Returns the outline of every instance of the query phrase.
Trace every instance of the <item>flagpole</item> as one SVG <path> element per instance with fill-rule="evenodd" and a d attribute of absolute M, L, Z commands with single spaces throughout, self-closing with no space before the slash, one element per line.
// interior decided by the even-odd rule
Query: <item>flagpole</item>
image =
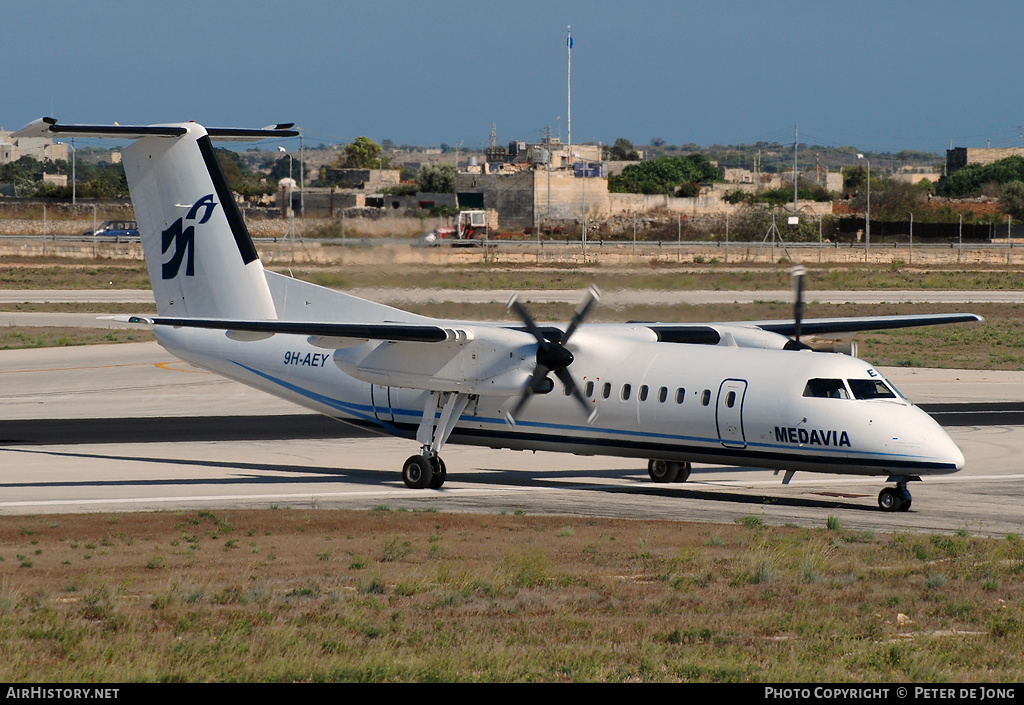
<path fill-rule="evenodd" d="M 572 142 L 571 137 L 571 51 L 572 47 L 571 26 L 567 27 L 567 50 L 568 54 L 567 67 L 567 128 L 568 132 L 567 137 L 567 142 L 569 147 L 570 161 L 572 161 L 571 150 L 571 146 Z"/>

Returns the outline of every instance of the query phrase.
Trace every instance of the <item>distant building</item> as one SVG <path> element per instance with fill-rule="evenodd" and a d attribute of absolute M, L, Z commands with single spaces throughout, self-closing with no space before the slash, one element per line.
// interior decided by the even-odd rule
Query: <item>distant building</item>
<path fill-rule="evenodd" d="M 357 189 L 372 190 L 398 185 L 400 181 L 401 171 L 393 169 L 355 169 L 326 167 L 324 179 L 329 183 L 353 183 Z"/>
<path fill-rule="evenodd" d="M 68 186 L 68 176 L 65 174 L 52 174 L 38 173 L 34 175 L 34 181 L 57 186 L 64 187 Z"/>
<path fill-rule="evenodd" d="M 506 172 L 510 170 L 531 168 L 544 169 L 549 167 L 553 170 L 567 169 L 578 162 L 601 162 L 601 149 L 600 145 L 586 144 L 566 145 L 557 138 L 550 138 L 537 143 L 528 143 L 524 141 L 510 141 L 507 147 L 489 147 L 486 151 L 486 173 Z"/>
<path fill-rule="evenodd" d="M 926 179 L 932 182 L 938 181 L 942 173 L 937 173 L 934 167 L 909 167 L 905 166 L 899 168 L 891 178 L 896 181 L 915 185 Z"/>
<path fill-rule="evenodd" d="M 69 145 L 62 143 L 56 142 L 48 138 L 21 138 L 15 141 L 11 139 L 12 132 L 0 129 L 0 163 L 8 163 L 16 161 L 23 156 L 30 156 L 39 161 L 57 161 L 62 160 L 67 161 L 69 157 Z"/>
<path fill-rule="evenodd" d="M 948 175 L 971 164 L 987 165 L 1011 156 L 1019 156 L 1024 157 L 1024 148 L 1014 148 L 954 148 L 946 151 L 946 174 Z"/>
<path fill-rule="evenodd" d="M 832 172 L 825 170 L 809 169 L 799 173 L 798 184 L 804 186 L 816 186 L 831 191 L 841 191 L 843 186 L 843 176 L 841 172 Z M 779 179 L 779 187 L 787 186 L 791 188 L 793 183 L 793 170 L 788 170 L 777 175 Z"/>
<path fill-rule="evenodd" d="M 727 183 L 734 184 L 754 184 L 758 182 L 758 177 L 757 173 L 751 170 L 742 168 L 723 168 L 724 178 Z"/>

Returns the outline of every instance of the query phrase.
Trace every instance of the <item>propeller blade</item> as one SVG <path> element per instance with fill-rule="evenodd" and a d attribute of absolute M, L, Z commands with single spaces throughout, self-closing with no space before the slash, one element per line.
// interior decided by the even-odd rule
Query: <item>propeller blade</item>
<path fill-rule="evenodd" d="M 600 300 L 600 291 L 595 285 L 591 285 L 584 300 L 579 304 L 569 325 L 561 339 L 561 344 L 566 344 L 575 331 L 584 320 L 591 310 Z"/>
<path fill-rule="evenodd" d="M 529 312 L 518 300 L 517 295 L 513 294 L 507 304 L 507 309 L 514 311 L 524 323 L 527 329 L 535 338 L 540 346 L 546 349 L 551 343 L 545 338 Z"/>
<path fill-rule="evenodd" d="M 515 425 L 515 419 L 519 417 L 522 411 L 531 397 L 535 394 L 549 392 L 552 388 L 551 383 L 547 376 L 550 370 L 542 365 L 537 365 L 534 370 L 532 375 L 524 387 L 519 400 L 514 408 L 510 412 L 506 414 L 506 419 L 513 425 Z"/>
<path fill-rule="evenodd" d="M 581 407 L 588 416 L 588 424 L 593 423 L 597 416 L 597 409 L 590 404 L 583 395 L 571 374 L 567 369 L 562 369 L 555 372 L 556 375 L 573 398 L 577 400 Z"/>
<path fill-rule="evenodd" d="M 793 284 L 795 294 L 794 309 L 794 339 L 796 343 L 800 343 L 801 330 L 802 320 L 804 312 L 804 278 L 806 274 L 806 270 L 803 266 L 797 265 L 790 270 L 791 280 Z"/>

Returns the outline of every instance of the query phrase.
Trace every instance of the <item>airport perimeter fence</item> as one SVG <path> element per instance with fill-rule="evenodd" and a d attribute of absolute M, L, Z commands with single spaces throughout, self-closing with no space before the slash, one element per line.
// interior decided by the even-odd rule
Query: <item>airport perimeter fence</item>
<path fill-rule="evenodd" d="M 913 237 L 887 229 L 878 234 L 872 229 L 872 242 L 790 242 L 782 235 L 767 236 L 761 241 L 649 241 L 546 239 L 503 239 L 426 248 L 415 238 L 344 238 L 254 237 L 260 256 L 268 262 L 335 264 L 368 262 L 399 263 L 517 263 L 611 265 L 650 264 L 690 266 L 694 265 L 792 263 L 865 263 L 887 265 L 993 265 L 1010 266 L 1024 264 L 1024 224 L 1009 231 L 1010 236 L 983 240 L 963 238 L 919 240 L 915 223 Z M 65 257 L 73 259 L 140 260 L 144 257 L 137 237 L 103 239 L 78 235 L 24 235 L 0 236 L 0 255 L 7 257 Z"/>

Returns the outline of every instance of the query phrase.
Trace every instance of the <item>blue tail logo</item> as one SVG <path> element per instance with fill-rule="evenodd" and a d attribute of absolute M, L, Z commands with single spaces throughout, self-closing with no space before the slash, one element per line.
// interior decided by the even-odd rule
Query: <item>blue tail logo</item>
<path fill-rule="evenodd" d="M 197 223 L 205 224 L 211 216 L 214 209 L 217 205 L 211 193 L 196 201 L 185 216 L 176 220 L 170 227 L 162 232 L 162 253 L 166 253 L 173 242 L 174 252 L 170 260 L 162 264 L 162 279 L 174 279 L 179 273 L 183 260 L 185 263 L 185 276 L 194 276 L 195 225 L 191 224 L 185 227 L 184 221 L 195 221 L 201 208 L 203 211 L 202 216 Z"/>

